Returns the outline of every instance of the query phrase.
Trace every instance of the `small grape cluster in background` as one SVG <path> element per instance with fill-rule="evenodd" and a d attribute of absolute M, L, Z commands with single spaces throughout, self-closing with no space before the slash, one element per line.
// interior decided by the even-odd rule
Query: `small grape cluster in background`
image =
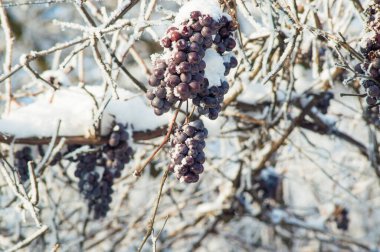
<path fill-rule="evenodd" d="M 355 66 L 355 71 L 360 74 L 368 76 L 366 78 L 362 78 L 360 83 L 365 90 L 365 95 L 364 93 L 366 103 L 371 107 L 379 105 L 378 101 L 380 100 L 380 54 L 380 29 L 379 25 L 380 19 L 379 13 L 380 9 L 380 4 L 375 2 L 366 9 L 367 14 L 367 27 L 368 31 L 365 36 L 362 40 L 360 50 L 365 59 L 365 63 L 360 63 Z"/>
<path fill-rule="evenodd" d="M 205 75 L 206 63 L 204 59 L 207 50 L 213 50 L 222 56 L 226 56 L 225 53 L 233 50 L 236 45 L 232 32 L 236 30 L 234 22 L 223 16 L 218 20 L 213 19 L 210 15 L 204 15 L 199 11 L 193 11 L 188 18 L 179 25 L 170 27 L 161 41 L 162 46 L 165 48 L 164 54 L 153 62 L 154 66 L 154 70 L 149 79 L 149 84 L 154 89 L 147 91 L 147 97 L 154 109 L 155 115 L 161 115 L 166 112 L 178 101 L 185 101 L 191 98 L 198 109 L 199 114 L 207 115 L 211 119 L 216 119 L 221 109 L 221 104 L 224 96 L 227 92 L 229 87 L 225 80 L 220 80 L 220 83 L 210 83 Z M 225 67 L 224 75 L 228 75 L 230 69 L 235 67 L 239 64 L 234 56 L 225 57 L 224 67 Z"/>
<path fill-rule="evenodd" d="M 78 183 L 80 191 L 88 202 L 88 206 L 90 210 L 93 210 L 95 219 L 105 217 L 110 208 L 109 206 L 112 200 L 112 196 L 113 191 L 112 186 L 115 178 L 119 178 L 124 167 L 131 159 L 133 153 L 132 148 L 128 145 L 129 134 L 121 124 L 116 124 L 113 128 L 109 136 L 108 142 L 101 149 L 97 149 L 78 155 L 77 160 L 73 161 L 78 161 L 75 176 L 79 178 L 79 183 Z M 75 150 L 75 148 L 70 149 Z"/>
<path fill-rule="evenodd" d="M 204 170 L 203 164 L 205 161 L 205 155 L 203 150 L 205 146 L 205 139 L 209 133 L 201 120 L 197 120 L 189 123 L 186 123 L 175 130 L 171 143 L 172 148 L 171 153 L 171 157 L 170 170 L 175 173 L 177 178 L 181 181 L 188 183 L 194 183 L 199 180 L 199 176 Z"/>
<path fill-rule="evenodd" d="M 20 176 L 20 178 L 22 182 L 26 182 L 29 178 L 28 166 L 28 162 L 33 160 L 31 153 L 32 152 L 30 147 L 25 147 L 15 152 L 15 166 L 17 169 Z"/>
<path fill-rule="evenodd" d="M 88 200 L 88 205 L 90 210 L 94 209 L 94 215 L 95 219 L 100 217 L 104 217 L 109 209 L 109 205 L 112 199 L 111 197 L 112 189 L 111 190 L 112 182 L 112 178 L 110 182 L 106 179 L 108 172 L 105 170 L 103 175 L 100 179 L 100 176 L 96 169 L 97 165 L 97 161 L 100 157 L 99 152 L 88 152 L 90 153 L 85 153 L 78 156 L 78 161 L 77 168 L 75 172 L 75 176 L 79 178 L 79 183 L 78 183 L 80 191 L 84 196 L 85 199 Z"/>

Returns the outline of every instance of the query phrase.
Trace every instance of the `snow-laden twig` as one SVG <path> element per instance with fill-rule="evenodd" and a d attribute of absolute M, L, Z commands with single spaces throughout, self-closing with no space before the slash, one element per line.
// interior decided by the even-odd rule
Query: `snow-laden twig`
<path fill-rule="evenodd" d="M 0 20 L 5 36 L 5 49 L 4 62 L 3 66 L 4 74 L 8 74 L 10 73 L 12 64 L 13 46 L 14 37 L 10 26 L 7 14 L 4 7 L 0 7 Z M 6 91 L 5 92 L 7 96 L 5 109 L 6 113 L 9 113 L 11 108 L 12 96 L 12 85 L 11 78 L 8 78 L 5 83 L 5 87 Z M 0 5 L 2 5 L 4 0 L 0 0 Z"/>
<path fill-rule="evenodd" d="M 48 226 L 47 225 L 43 225 L 41 228 L 28 237 L 22 241 L 18 243 L 14 246 L 4 251 L 7 252 L 11 252 L 18 251 L 23 248 L 27 246 L 36 239 L 42 235 L 48 230 Z"/>
<path fill-rule="evenodd" d="M 35 165 L 33 161 L 29 161 L 27 165 L 28 165 L 29 178 L 30 182 L 30 187 L 31 185 L 30 191 L 31 197 L 30 195 L 30 200 L 33 205 L 37 205 L 39 200 L 39 195 L 38 184 L 37 179 L 35 173 Z"/>
<path fill-rule="evenodd" d="M 39 163 L 36 168 L 36 173 L 40 176 L 42 175 L 44 170 L 45 170 L 45 166 L 49 158 L 52 153 L 54 146 L 56 143 L 57 137 L 58 137 L 61 124 L 61 120 L 58 120 L 57 124 L 56 129 L 53 136 L 52 137 L 47 150 L 43 158 Z"/>
<path fill-rule="evenodd" d="M 144 245 L 152 233 L 154 226 L 155 219 L 157 214 L 158 208 L 160 201 L 164 185 L 169 173 L 169 169 L 167 168 L 164 173 L 161 180 L 160 185 L 155 204 L 153 208 L 151 216 L 147 225 L 147 230 L 142 242 L 138 249 L 138 252 L 142 251 Z"/>

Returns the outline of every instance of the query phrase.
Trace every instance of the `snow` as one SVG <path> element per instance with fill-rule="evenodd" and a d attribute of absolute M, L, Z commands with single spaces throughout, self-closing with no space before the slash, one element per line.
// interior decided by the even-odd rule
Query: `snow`
<path fill-rule="evenodd" d="M 216 51 L 212 49 L 207 49 L 209 50 L 206 50 L 204 59 L 202 59 L 206 62 L 205 77 L 206 78 L 207 78 L 209 82 L 209 87 L 216 86 L 220 86 L 222 80 L 226 79 L 224 77 L 225 67 L 223 63 L 224 62 L 223 57 L 219 55 Z"/>
<path fill-rule="evenodd" d="M 231 17 L 227 14 L 222 12 L 222 11 L 219 6 L 217 1 L 213 0 L 193 0 L 189 2 L 188 2 L 181 7 L 177 15 L 176 14 L 175 23 L 176 25 L 180 25 L 181 23 L 189 18 L 192 11 L 200 11 L 204 15 L 210 15 L 214 20 L 218 20 L 223 16 L 227 17 L 230 21 Z"/>
<path fill-rule="evenodd" d="M 54 96 L 47 93 L 37 97 L 35 101 L 18 109 L 13 110 L 10 114 L 4 115 L 0 120 L 0 132 L 20 137 L 47 137 L 53 135 L 56 130 L 58 120 L 61 120 L 61 125 L 59 135 L 68 136 L 88 135 L 94 121 L 92 116 L 95 108 L 94 101 L 84 90 L 77 87 L 71 87 L 69 88 L 62 88 L 55 92 Z M 119 101 L 111 99 L 103 114 L 102 121 L 102 134 L 107 134 L 110 130 L 114 116 L 116 121 L 123 124 L 132 123 L 135 130 L 143 130 L 154 129 L 168 123 L 169 117 L 167 114 L 160 117 L 155 116 L 152 108 L 147 105 L 144 97 L 135 94 L 119 88 L 117 91 L 120 97 Z M 102 91 L 102 87 L 98 86 L 88 87 L 89 91 L 100 101 Z"/>

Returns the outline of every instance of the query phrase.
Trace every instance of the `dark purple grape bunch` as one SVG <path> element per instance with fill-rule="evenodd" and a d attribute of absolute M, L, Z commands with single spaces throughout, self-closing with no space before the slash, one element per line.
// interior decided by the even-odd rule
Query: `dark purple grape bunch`
<path fill-rule="evenodd" d="M 20 176 L 20 178 L 22 182 L 26 182 L 29 178 L 28 166 L 28 162 L 33 160 L 31 152 L 32 152 L 30 147 L 25 147 L 15 152 L 15 166 Z"/>
<path fill-rule="evenodd" d="M 347 208 L 343 207 L 344 208 L 338 207 L 335 210 L 334 216 L 334 220 L 336 224 L 336 227 L 341 230 L 346 231 L 348 230 L 350 220 L 348 214 L 349 216 L 349 212 Z"/>
<path fill-rule="evenodd" d="M 112 201 L 112 195 L 113 191 L 112 187 L 113 183 L 113 176 L 109 170 L 105 169 L 99 182 L 99 177 L 98 173 L 94 172 L 89 174 L 88 181 L 92 181 L 92 185 L 90 182 L 90 192 L 87 196 L 89 209 L 93 210 L 94 214 L 94 218 L 97 219 L 105 217 L 110 209 L 110 204 Z"/>
<path fill-rule="evenodd" d="M 220 27 L 213 40 L 213 42 L 215 45 L 216 51 L 221 55 L 222 55 L 226 52 L 232 51 L 235 47 L 236 46 L 236 42 L 234 38 L 233 37 L 233 32 L 237 29 L 237 25 L 234 21 L 230 21 L 225 17 L 224 16 L 220 19 L 219 24 Z"/>
<path fill-rule="evenodd" d="M 105 155 L 105 168 L 109 170 L 114 178 L 118 178 L 121 176 L 121 172 L 124 168 L 125 164 L 129 163 L 131 159 L 133 152 L 132 148 L 128 144 L 129 135 L 122 124 L 116 124 L 113 128 L 108 140 L 107 144 L 103 148 L 103 152 Z"/>
<path fill-rule="evenodd" d="M 232 36 L 232 32 L 237 29 L 232 20 L 230 22 L 227 17 L 223 16 L 218 20 L 214 20 L 210 15 L 204 15 L 199 11 L 192 11 L 190 15 L 189 19 L 184 21 L 178 26 L 173 26 L 168 29 L 165 36 L 161 41 L 161 45 L 165 48 L 165 55 L 160 59 L 154 61 L 154 68 L 153 73 L 149 79 L 149 84 L 154 89 L 147 91 L 147 97 L 150 101 L 156 115 L 161 115 L 169 110 L 179 100 L 184 101 L 194 98 L 205 88 L 205 73 L 206 63 L 203 59 L 206 51 L 215 45 L 214 49 L 221 55 L 226 51 L 230 51 L 236 46 L 236 42 Z M 237 65 L 237 59 L 231 56 L 226 63 L 226 72 L 228 75 L 229 69 Z"/>
<path fill-rule="evenodd" d="M 204 170 L 205 154 L 203 150 L 205 146 L 205 139 L 209 133 L 201 120 L 197 120 L 178 127 L 175 131 L 173 136 L 171 140 L 172 149 L 170 153 L 171 157 L 170 170 L 175 173 L 177 178 L 182 182 L 190 183 L 194 183 L 199 180 L 199 176 Z"/>
<path fill-rule="evenodd" d="M 278 174 L 271 168 L 266 168 L 268 169 L 263 170 L 259 176 L 255 179 L 254 184 L 255 192 L 256 190 L 259 199 L 262 200 L 271 199 L 275 200 L 277 195 L 278 189 L 280 185 L 280 178 Z"/>
<path fill-rule="evenodd" d="M 209 83 L 209 79 L 205 78 L 204 83 L 201 90 L 193 100 L 193 104 L 197 107 L 197 110 L 200 115 L 204 115 L 213 120 L 217 119 L 222 108 L 222 103 L 223 103 L 225 94 L 229 91 L 229 85 L 227 81 L 221 79 L 219 83 Z M 221 55 L 223 56 L 225 52 L 232 51 L 235 46 L 236 46 L 236 42 L 233 37 L 233 33 L 236 29 L 236 26 L 233 21 L 229 21 L 224 15 L 219 22 L 220 27 L 217 33 L 214 38 L 213 42 L 215 46 L 215 50 Z M 224 64 L 225 70 L 224 75 L 227 76 L 232 68 L 236 68 L 238 64 L 237 60 L 233 55 L 227 56 L 223 64 Z"/>
<path fill-rule="evenodd" d="M 380 98 L 380 15 L 377 13 L 380 13 L 380 4 L 375 1 L 369 6 L 366 11 L 367 21 L 366 19 L 367 31 L 368 31 L 362 40 L 360 46 L 360 51 L 364 57 L 364 63 L 359 63 L 355 66 L 355 70 L 358 74 L 363 75 L 360 84 L 364 88 L 365 92 L 362 96 L 364 97 L 367 104 L 371 107 L 376 106 L 380 104 L 378 101 Z"/>
<path fill-rule="evenodd" d="M 178 83 L 180 82 L 176 79 L 171 78 L 168 82 L 164 81 L 164 75 L 167 70 L 167 65 L 164 60 L 159 59 L 154 62 L 154 66 L 153 73 L 149 79 L 149 85 L 153 87 L 153 89 L 147 91 L 146 96 L 154 109 L 154 113 L 157 115 L 161 115 L 169 111 L 172 106 L 179 100 L 174 94 L 174 90 L 168 86 L 168 83 Z"/>
<path fill-rule="evenodd" d="M 89 211 L 93 211 L 95 220 L 104 217 L 105 217 L 110 208 L 109 206 L 112 200 L 111 195 L 113 191 L 112 189 L 113 181 L 113 174 L 109 170 L 105 169 L 103 173 L 99 172 L 96 168 L 99 164 L 99 160 L 101 160 L 101 154 L 99 151 L 83 153 L 77 156 L 77 168 L 75 172 L 75 176 L 79 178 L 78 186 L 81 193 L 88 202 Z"/>

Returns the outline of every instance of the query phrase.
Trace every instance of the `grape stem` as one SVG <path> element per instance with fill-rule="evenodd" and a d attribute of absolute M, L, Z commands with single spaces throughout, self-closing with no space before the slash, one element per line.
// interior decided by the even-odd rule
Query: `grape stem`
<path fill-rule="evenodd" d="M 134 176 L 139 177 L 140 177 L 142 172 L 145 168 L 153 159 L 158 153 L 166 144 L 169 141 L 170 137 L 172 131 L 182 103 L 181 101 L 171 121 L 169 128 L 165 137 L 161 143 L 158 147 L 144 163 L 143 165 L 136 168 L 134 172 Z"/>
<path fill-rule="evenodd" d="M 169 172 L 169 168 L 167 168 L 164 173 L 161 180 L 160 186 L 155 203 L 152 213 L 152 215 L 148 222 L 147 229 L 146 233 L 142 242 L 140 246 L 139 247 L 138 252 L 140 252 L 151 234 L 152 234 L 154 225 L 155 217 L 156 217 L 159 204 L 162 194 L 163 187 L 168 176 Z M 177 112 L 178 114 L 178 110 L 177 108 Z"/>

